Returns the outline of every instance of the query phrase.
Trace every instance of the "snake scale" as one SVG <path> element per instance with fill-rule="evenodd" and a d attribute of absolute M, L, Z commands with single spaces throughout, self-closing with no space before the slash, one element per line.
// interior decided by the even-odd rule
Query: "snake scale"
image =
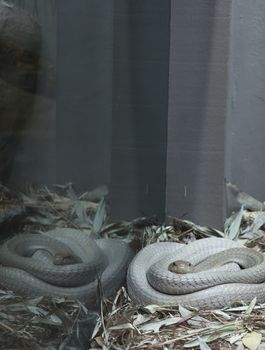
<path fill-rule="evenodd" d="M 5 242 L 0 248 L 0 285 L 21 295 L 28 296 L 43 296 L 66 297 L 77 299 L 83 302 L 90 308 L 94 308 L 98 306 L 100 288 L 105 298 L 112 295 L 124 282 L 128 265 L 132 258 L 132 252 L 127 243 L 120 240 L 110 239 L 101 239 L 93 240 L 86 234 L 80 231 L 72 229 L 58 229 L 42 234 L 24 234 L 18 235 Z"/>
<path fill-rule="evenodd" d="M 157 304 L 191 306 L 207 309 L 222 308 L 241 301 L 248 303 L 256 296 L 258 302 L 265 303 L 265 262 L 263 254 L 251 249 L 243 248 L 241 244 L 227 239 L 219 238 L 205 238 L 186 245 L 170 242 L 166 242 L 154 243 L 142 249 L 133 259 L 128 269 L 127 276 L 127 286 L 130 297 L 138 304 Z M 176 260 L 181 261 L 187 261 L 195 265 L 203 261 L 203 267 L 197 271 L 185 274 L 176 274 L 167 268 Z M 228 253 L 233 256 L 231 264 L 218 267 L 214 266 L 215 255 L 212 254 L 217 254 L 224 262 Z M 208 263 L 206 259 L 210 256 L 213 256 Z M 239 263 L 240 268 L 236 263 Z"/>

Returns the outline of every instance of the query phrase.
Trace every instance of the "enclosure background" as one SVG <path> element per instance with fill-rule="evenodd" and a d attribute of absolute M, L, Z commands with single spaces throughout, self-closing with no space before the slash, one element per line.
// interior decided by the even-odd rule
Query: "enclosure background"
<path fill-rule="evenodd" d="M 56 66 L 57 82 L 53 96 L 47 97 L 41 88 L 43 81 L 39 81 L 39 92 L 36 96 L 34 108 L 24 129 L 17 135 L 20 140 L 11 177 L 9 183 L 13 186 L 21 186 L 31 182 L 50 185 L 54 183 L 74 182 L 80 191 L 90 189 L 103 183 L 110 184 L 110 201 L 113 218 L 132 218 L 136 216 L 154 214 L 183 216 L 199 223 L 221 227 L 224 218 L 234 206 L 232 198 L 227 195 L 224 185 L 224 177 L 235 183 L 241 188 L 261 200 L 265 198 L 264 174 L 265 162 L 263 151 L 265 144 L 264 132 L 265 120 L 264 115 L 265 77 L 264 64 L 265 4 L 263 0 L 171 0 L 83 0 L 73 1 L 15 0 L 11 1 L 36 15 L 41 23 L 43 39 L 42 54 L 52 64 Z"/>

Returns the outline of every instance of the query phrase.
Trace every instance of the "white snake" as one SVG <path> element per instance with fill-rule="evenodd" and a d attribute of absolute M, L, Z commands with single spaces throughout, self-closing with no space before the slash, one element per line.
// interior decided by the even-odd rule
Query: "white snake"
<path fill-rule="evenodd" d="M 263 254 L 247 248 L 242 248 L 241 244 L 227 239 L 217 238 L 205 238 L 186 245 L 170 242 L 155 243 L 145 247 L 135 257 L 128 268 L 127 277 L 127 284 L 130 297 L 138 304 L 157 304 L 190 306 L 208 309 L 220 308 L 242 301 L 248 303 L 256 296 L 258 302 L 265 303 L 265 262 Z M 168 266 L 173 262 L 177 260 L 186 260 L 195 265 L 209 256 L 231 248 L 237 248 L 230 251 L 236 253 L 234 261 L 240 260 L 241 267 L 245 265 L 243 269 L 229 270 L 225 267 L 219 268 L 214 268 L 211 272 L 208 265 L 208 270 L 193 273 L 181 274 L 176 274 L 168 270 Z M 207 262 L 204 267 L 207 268 Z"/>
<path fill-rule="evenodd" d="M 128 265 L 132 257 L 132 253 L 128 245 L 124 242 L 120 240 L 108 239 L 103 239 L 93 240 L 86 234 L 80 231 L 71 229 L 57 229 L 43 234 L 26 234 L 18 235 L 5 242 L 0 248 L 0 285 L 21 295 L 30 296 L 62 296 L 77 299 L 83 302 L 90 308 L 96 308 L 99 300 L 99 288 L 105 297 L 112 295 L 124 282 Z"/>

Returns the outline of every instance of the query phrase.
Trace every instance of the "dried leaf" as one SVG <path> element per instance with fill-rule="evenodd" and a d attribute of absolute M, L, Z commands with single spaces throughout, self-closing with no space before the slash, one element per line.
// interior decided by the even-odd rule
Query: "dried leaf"
<path fill-rule="evenodd" d="M 255 297 L 250 303 L 246 311 L 245 310 L 245 315 L 250 315 L 255 307 L 257 302 L 257 298 Z"/>
<path fill-rule="evenodd" d="M 245 348 L 242 342 L 241 342 L 238 346 L 236 350 L 245 350 Z"/>
<path fill-rule="evenodd" d="M 209 322 L 209 320 L 197 315 L 193 315 L 193 312 L 190 311 L 180 305 L 179 307 L 179 311 L 181 315 L 181 316 L 187 318 L 188 316 L 192 316 L 191 317 L 190 319 L 187 319 L 187 323 L 195 327 L 200 327 L 204 326 L 211 327 L 215 327 L 219 325 L 221 323 L 215 321 Z"/>
<path fill-rule="evenodd" d="M 248 227 L 248 231 L 251 231 L 252 233 L 252 234 L 257 232 L 265 223 L 265 213 L 263 212 L 259 212 L 255 217 L 255 218 L 250 227 Z"/>
<path fill-rule="evenodd" d="M 161 320 L 153 321 L 154 322 L 149 322 L 141 326 L 139 329 L 146 333 L 150 333 L 149 332 L 153 333 L 157 333 L 159 332 L 161 327 L 170 325 L 175 324 L 180 322 L 182 318 L 180 317 L 172 317 Z"/>
<path fill-rule="evenodd" d="M 243 330 L 242 324 L 239 322 L 232 322 L 225 324 L 220 326 L 220 327 L 205 329 L 202 330 L 200 336 L 204 341 L 209 342 L 216 340 L 216 339 L 225 338 L 232 335 L 242 329 Z M 183 345 L 185 346 L 183 347 L 189 347 L 198 346 L 199 342 L 197 338 L 196 339 L 189 341 Z"/>
<path fill-rule="evenodd" d="M 168 307 L 154 304 L 149 304 L 151 305 L 147 305 L 143 307 L 143 310 L 145 310 L 152 314 L 153 314 L 160 311 L 165 311 L 172 310 L 172 307 Z"/>
<path fill-rule="evenodd" d="M 231 320 L 231 316 L 227 313 L 223 312 L 225 311 L 219 310 L 213 310 L 212 313 L 218 315 L 218 316 L 222 316 L 225 320 Z"/>
<path fill-rule="evenodd" d="M 53 187 L 59 190 L 65 195 L 71 199 L 73 200 L 77 200 L 77 196 L 73 187 L 73 184 L 70 182 L 65 185 L 55 184 L 54 183 Z"/>
<path fill-rule="evenodd" d="M 43 323 L 44 324 L 52 325 L 56 325 L 58 326 L 63 324 L 63 322 L 57 315 L 51 314 L 51 315 L 47 313 L 45 316 L 46 317 L 38 317 L 34 319 L 34 322 L 39 324 Z"/>
<path fill-rule="evenodd" d="M 199 344 L 200 348 L 200 350 L 211 350 L 211 349 L 207 344 L 202 338 L 198 337 Z"/>
<path fill-rule="evenodd" d="M 151 320 L 152 318 L 152 316 L 148 316 L 140 314 L 137 314 L 137 315 L 134 320 L 133 323 L 134 326 L 137 326 L 147 322 Z"/>
<path fill-rule="evenodd" d="M 100 201 L 94 219 L 92 229 L 92 233 L 96 235 L 100 232 L 102 228 L 104 223 L 107 216 L 106 209 L 106 204 L 104 198 Z"/>
<path fill-rule="evenodd" d="M 240 334 L 236 334 L 227 339 L 227 341 L 231 344 L 239 343 L 237 342 L 242 340 L 241 339 L 248 333 L 246 332 Z M 244 345 L 241 342 L 242 346 Z"/>
<path fill-rule="evenodd" d="M 121 324 L 109 327 L 108 329 L 111 330 L 119 330 L 126 329 L 130 329 L 134 330 L 136 328 L 130 323 L 123 323 L 125 324 Z"/>
<path fill-rule="evenodd" d="M 243 337 L 242 341 L 245 346 L 250 350 L 256 350 L 261 343 L 262 338 L 262 334 L 254 331 L 250 333 L 249 333 Z"/>
<path fill-rule="evenodd" d="M 76 200 L 72 209 L 71 213 L 73 217 L 74 222 L 79 226 L 82 228 L 88 227 L 91 225 L 91 221 L 88 215 L 87 214 L 87 207 L 84 202 L 80 201 L 81 200 Z"/>
<path fill-rule="evenodd" d="M 102 321 L 99 317 L 92 333 L 91 338 L 92 339 L 94 339 L 96 335 L 97 335 L 99 331 L 102 326 Z"/>
<path fill-rule="evenodd" d="M 6 291 L 0 291 L 0 318 L 2 318 L 0 330 L 0 348 L 17 350 L 24 349 L 70 349 L 69 345 L 64 342 L 70 336 L 77 341 L 78 333 L 76 323 L 84 320 L 85 315 L 81 307 L 79 302 L 68 300 L 67 301 L 62 298 L 34 298 L 30 299 L 17 296 L 13 293 Z"/>
<path fill-rule="evenodd" d="M 231 192 L 239 203 L 246 208 L 253 211 L 261 211 L 265 210 L 265 204 L 257 200 L 253 197 L 244 192 L 239 191 L 239 189 L 233 184 L 229 182 L 227 182 L 226 185 L 231 191 Z"/>
<path fill-rule="evenodd" d="M 102 337 L 101 336 L 97 336 L 99 337 L 94 338 L 95 342 L 100 346 L 103 347 L 104 345 L 104 341 Z"/>
<path fill-rule="evenodd" d="M 240 233 L 240 228 L 243 216 L 244 208 L 242 205 L 241 208 L 239 212 L 235 215 L 234 219 L 230 224 L 230 225 L 225 232 L 225 236 L 230 239 L 232 240 L 236 240 L 238 237 Z"/>
<path fill-rule="evenodd" d="M 205 226 L 201 226 L 197 225 L 192 222 L 187 220 L 183 220 L 183 222 L 187 224 L 192 225 L 192 230 L 194 230 L 201 233 L 206 236 L 209 237 L 215 236 L 220 237 L 224 237 L 224 233 L 221 231 L 214 228 L 209 227 Z"/>
<path fill-rule="evenodd" d="M 80 196 L 80 199 L 89 201 L 94 202 L 98 202 L 102 200 L 103 198 L 107 196 L 109 192 L 108 187 L 107 185 L 103 185 L 96 188 L 91 191 L 87 192 Z"/>

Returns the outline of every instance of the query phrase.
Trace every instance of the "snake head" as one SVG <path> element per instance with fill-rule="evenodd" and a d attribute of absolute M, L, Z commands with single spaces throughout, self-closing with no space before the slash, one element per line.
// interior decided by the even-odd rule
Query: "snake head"
<path fill-rule="evenodd" d="M 169 265 L 168 270 L 170 271 L 177 274 L 183 274 L 190 273 L 194 272 L 194 267 L 190 262 L 183 260 L 178 260 L 173 262 Z"/>
<path fill-rule="evenodd" d="M 81 262 L 81 260 L 80 258 L 73 255 L 67 255 L 59 254 L 55 254 L 53 258 L 53 263 L 56 265 L 64 265 L 77 264 Z"/>

